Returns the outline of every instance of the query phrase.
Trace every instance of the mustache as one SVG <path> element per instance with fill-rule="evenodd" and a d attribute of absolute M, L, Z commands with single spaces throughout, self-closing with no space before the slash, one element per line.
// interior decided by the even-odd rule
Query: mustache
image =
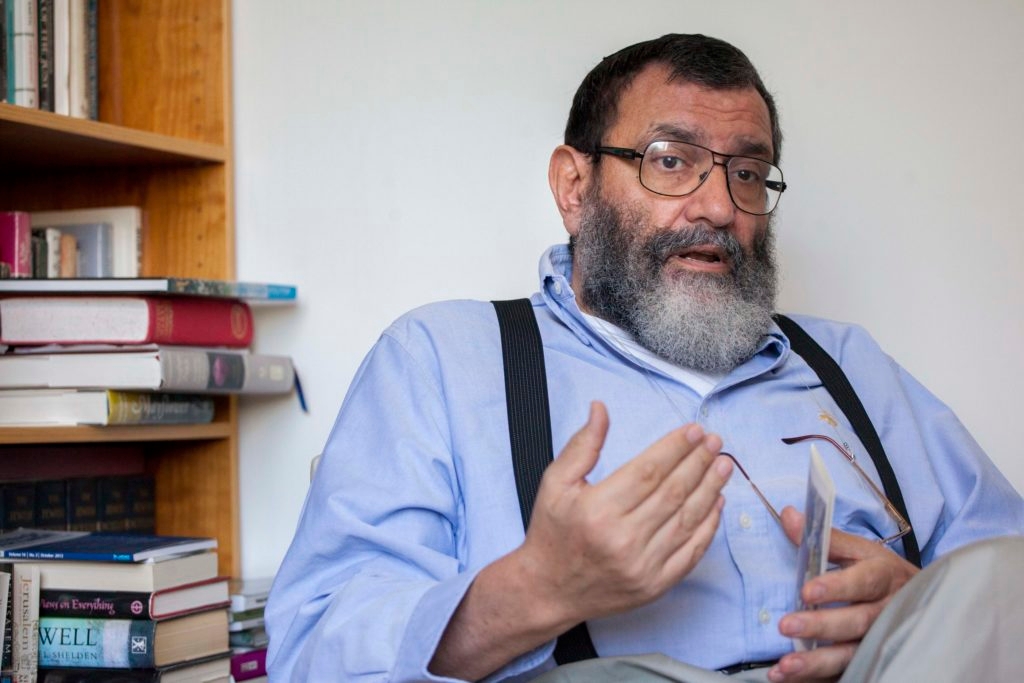
<path fill-rule="evenodd" d="M 690 228 L 678 229 L 660 229 L 648 239 L 646 246 L 648 253 L 658 261 L 662 263 L 675 254 L 698 246 L 709 245 L 716 247 L 724 251 L 729 258 L 734 270 L 738 269 L 742 264 L 745 258 L 744 250 L 736 238 L 727 231 L 698 225 Z"/>

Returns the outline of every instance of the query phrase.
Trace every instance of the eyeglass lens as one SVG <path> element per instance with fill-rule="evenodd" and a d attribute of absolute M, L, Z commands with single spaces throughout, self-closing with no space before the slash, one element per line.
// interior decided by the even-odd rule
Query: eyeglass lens
<path fill-rule="evenodd" d="M 678 141 L 656 141 L 647 146 L 641 161 L 640 170 L 640 182 L 648 189 L 660 195 L 681 196 L 694 192 L 710 174 L 716 164 L 713 151 L 700 146 Z M 781 194 L 783 175 L 778 167 L 764 160 L 742 156 L 730 156 L 724 164 L 730 196 L 737 207 L 749 213 L 760 215 L 769 213 L 775 208 Z"/>

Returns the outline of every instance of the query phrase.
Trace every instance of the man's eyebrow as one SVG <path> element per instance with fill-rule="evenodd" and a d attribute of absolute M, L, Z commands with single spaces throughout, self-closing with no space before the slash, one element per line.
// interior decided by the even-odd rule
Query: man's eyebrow
<path fill-rule="evenodd" d="M 707 146 L 707 138 L 702 132 L 684 128 L 671 124 L 659 124 L 650 128 L 645 136 L 645 144 L 660 139 L 666 139 Z M 731 156 L 733 155 L 748 156 L 769 160 L 773 158 L 770 146 L 760 140 L 744 137 L 737 140 L 734 151 L 720 153 Z M 717 153 L 721 150 L 713 150 Z"/>

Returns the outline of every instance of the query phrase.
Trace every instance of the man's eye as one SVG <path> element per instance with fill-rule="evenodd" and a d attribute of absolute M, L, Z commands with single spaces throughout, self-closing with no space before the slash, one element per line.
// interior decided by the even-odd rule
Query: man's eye
<path fill-rule="evenodd" d="M 742 168 L 738 169 L 735 169 L 732 176 L 738 181 L 745 184 L 750 184 L 762 182 L 762 176 L 755 170 L 747 168 Z"/>
<path fill-rule="evenodd" d="M 659 170 L 672 171 L 681 170 L 685 165 L 684 161 L 681 158 L 673 156 L 664 156 L 656 158 L 656 165 Z"/>

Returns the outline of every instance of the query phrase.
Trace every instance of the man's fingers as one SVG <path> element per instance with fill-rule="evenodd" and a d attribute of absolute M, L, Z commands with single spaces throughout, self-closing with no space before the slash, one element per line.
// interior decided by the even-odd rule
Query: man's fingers
<path fill-rule="evenodd" d="M 856 643 L 837 643 L 832 645 L 822 646 L 810 651 L 786 654 L 768 671 L 768 680 L 774 682 L 789 681 L 811 681 L 834 680 L 843 672 L 852 659 L 856 649 Z"/>
<path fill-rule="evenodd" d="M 683 544 L 676 549 L 664 562 L 662 576 L 670 583 L 675 583 L 679 578 L 688 574 L 702 557 L 711 543 L 719 525 L 721 514 L 725 501 L 722 497 L 718 496 L 711 509 L 700 524 Z"/>
<path fill-rule="evenodd" d="M 592 401 L 587 421 L 580 430 L 574 434 L 559 455 L 545 471 L 544 477 L 555 481 L 564 489 L 580 482 L 596 465 L 608 431 L 609 421 L 606 407 L 601 401 Z"/>
<path fill-rule="evenodd" d="M 885 601 L 880 600 L 876 602 L 866 602 L 838 607 L 786 614 L 779 622 L 779 630 L 782 635 L 792 638 L 803 638 L 821 641 L 836 642 L 855 642 L 862 639 L 885 606 Z"/>

